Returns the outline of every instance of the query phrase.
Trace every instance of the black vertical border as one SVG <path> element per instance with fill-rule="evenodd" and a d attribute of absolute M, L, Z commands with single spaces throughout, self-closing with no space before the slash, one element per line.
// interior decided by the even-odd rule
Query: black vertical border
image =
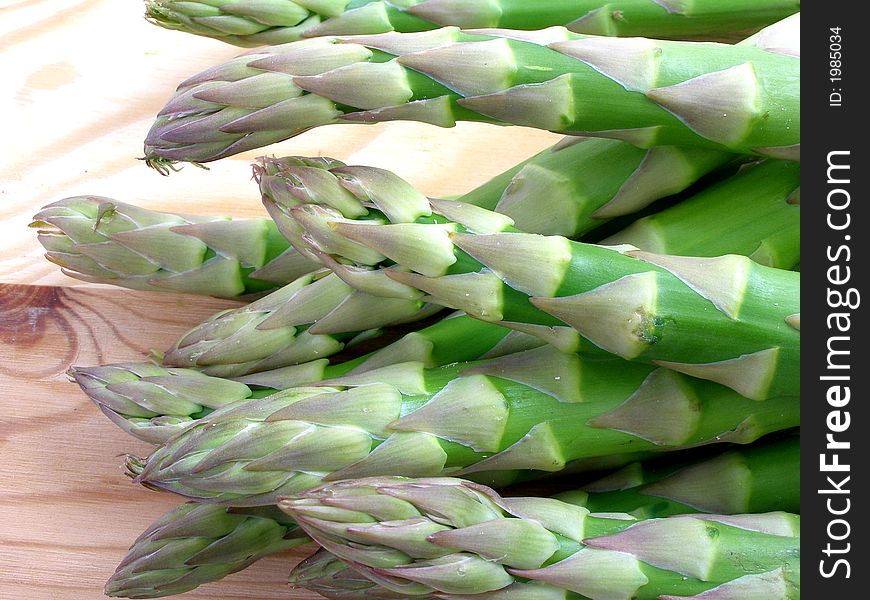
<path fill-rule="evenodd" d="M 865 491 L 870 483 L 868 465 L 868 380 L 870 376 L 870 352 L 863 351 L 868 341 L 864 303 L 870 303 L 870 295 L 864 296 L 864 281 L 870 261 L 866 240 L 870 233 L 867 207 L 869 171 L 867 144 L 870 128 L 866 114 L 870 109 L 870 76 L 870 43 L 858 9 L 866 4 L 842 0 L 806 3 L 802 16 L 802 113 L 804 124 L 802 140 L 802 401 L 802 499 L 802 580 L 804 599 L 856 599 L 868 596 L 863 581 L 866 572 L 868 509 Z M 850 381 L 841 383 L 850 387 L 851 397 L 849 405 L 838 408 L 829 405 L 827 395 L 831 382 L 819 378 L 831 372 L 827 370 L 828 338 L 833 335 L 848 335 L 848 359 Z M 850 464 L 848 494 L 826 494 L 819 491 L 832 488 L 828 475 L 839 485 L 844 474 L 821 472 L 820 455 L 827 454 L 829 463 L 836 452 L 841 463 Z M 849 411 L 849 430 L 834 434 L 837 440 L 851 443 L 849 450 L 826 450 L 829 414 L 834 410 Z M 828 301 L 829 290 L 845 291 L 852 286 L 862 295 L 859 308 L 831 308 Z M 849 163 L 849 184 L 828 183 L 829 152 L 848 151 L 849 155 L 837 155 L 836 161 Z M 842 37 L 842 82 L 831 81 L 831 37 L 838 26 Z M 828 205 L 828 193 L 837 188 L 847 189 L 851 200 L 848 209 L 833 212 Z M 829 314 L 848 311 L 850 326 L 848 334 L 829 329 Z M 829 267 L 839 263 L 841 279 L 848 265 L 851 281 L 838 286 L 829 283 Z M 827 223 L 830 212 L 835 223 L 842 223 L 847 211 L 851 220 L 848 230 L 836 231 Z M 852 254 L 848 262 L 844 251 L 835 262 L 828 258 L 842 245 L 848 245 Z M 842 563 L 829 578 L 822 575 L 822 569 L 830 572 L 839 557 L 848 561 L 850 574 Z M 850 511 L 840 516 L 832 515 L 826 502 L 830 499 L 833 510 L 842 510 L 849 501 Z M 831 106 L 831 92 L 842 92 L 842 106 Z M 848 522 L 832 524 L 830 531 L 835 537 L 849 536 L 839 541 L 829 538 L 829 525 L 838 517 Z M 826 555 L 829 542 L 833 549 L 849 552 Z M 843 194 L 834 193 L 834 201 L 843 203 Z M 842 424 L 845 414 L 832 417 Z"/>

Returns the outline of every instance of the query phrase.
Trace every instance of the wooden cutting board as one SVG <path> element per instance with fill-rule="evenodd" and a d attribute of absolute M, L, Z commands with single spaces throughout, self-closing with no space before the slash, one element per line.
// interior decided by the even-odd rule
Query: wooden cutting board
<path fill-rule="evenodd" d="M 182 500 L 136 487 L 122 474 L 122 453 L 146 454 L 149 448 L 113 427 L 64 375 L 69 365 L 141 360 L 150 348 L 164 349 L 191 325 L 233 302 L 169 294 L 151 294 L 83 284 L 64 276 L 44 258 L 28 220 L 41 205 L 74 194 L 98 194 L 160 210 L 243 217 L 264 214 L 250 177 L 251 152 L 213 164 L 208 171 L 189 167 L 164 179 L 137 160 L 151 120 L 180 80 L 210 65 L 238 54 L 239 50 L 211 40 L 160 30 L 141 19 L 141 2 L 110 0 L 0 0 L 0 70 L 4 75 L 0 109 L 6 117 L 0 143 L 0 457 L 0 600 L 97 599 L 104 583 L 131 542 L 152 520 Z M 350 163 L 390 168 L 431 196 L 459 194 L 558 140 L 557 136 L 533 130 L 466 124 L 448 130 L 408 122 L 376 126 L 339 125 L 317 129 L 268 149 L 268 154 L 330 155 Z M 188 594 L 186 598 L 311 598 L 315 596 L 287 589 L 285 577 L 297 560 L 313 550 L 309 547 L 263 560 L 247 570 Z"/>

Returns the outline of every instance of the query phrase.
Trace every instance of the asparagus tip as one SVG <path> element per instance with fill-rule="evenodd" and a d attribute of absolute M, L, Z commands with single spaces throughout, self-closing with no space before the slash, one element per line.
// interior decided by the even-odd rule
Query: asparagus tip
<path fill-rule="evenodd" d="M 133 454 L 123 454 L 124 460 L 125 474 L 132 479 L 134 483 L 141 483 L 147 487 L 147 483 L 142 481 L 142 477 L 145 471 L 146 461 L 140 457 Z"/>

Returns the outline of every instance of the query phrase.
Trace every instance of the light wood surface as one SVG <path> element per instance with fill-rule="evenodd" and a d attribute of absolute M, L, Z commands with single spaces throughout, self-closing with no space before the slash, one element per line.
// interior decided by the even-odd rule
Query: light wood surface
<path fill-rule="evenodd" d="M 132 540 L 156 517 L 181 500 L 136 487 L 123 476 L 121 453 L 148 451 L 110 424 L 64 375 L 70 365 L 140 360 L 150 348 L 162 349 L 192 324 L 230 303 L 212 299 L 126 291 L 69 280 L 42 257 L 42 250 L 27 223 L 41 205 L 73 194 L 98 194 L 160 210 L 243 217 L 264 214 L 250 178 L 249 161 L 262 152 L 252 152 L 212 164 L 209 172 L 189 167 L 164 179 L 137 160 L 147 128 L 179 80 L 203 68 L 238 54 L 239 50 L 211 40 L 164 31 L 144 22 L 138 0 L 0 0 L 0 71 L 3 75 L 0 109 L 5 118 L 0 144 L 0 403 L 0 599 L 95 599 Z M 320 128 L 266 150 L 271 154 L 330 155 L 348 162 L 390 168 L 432 196 L 461 193 L 556 141 L 557 136 L 533 130 L 466 124 L 448 130 L 406 122 L 379 126 L 342 125 Z M 247 570 L 183 596 L 189 598 L 314 598 L 284 585 L 292 564 L 311 549 L 265 559 Z"/>

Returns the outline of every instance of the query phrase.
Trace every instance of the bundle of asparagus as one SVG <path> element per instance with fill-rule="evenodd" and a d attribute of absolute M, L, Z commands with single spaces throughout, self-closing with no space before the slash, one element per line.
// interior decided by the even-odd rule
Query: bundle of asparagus
<path fill-rule="evenodd" d="M 798 399 L 786 396 L 759 402 L 744 398 L 726 387 L 682 376 L 674 371 L 613 359 L 588 362 L 547 347 L 494 359 L 425 370 L 420 363 L 410 362 L 280 392 L 262 399 L 228 405 L 199 420 L 152 453 L 145 461 L 129 456 L 127 466 L 136 481 L 202 501 L 241 506 L 273 504 L 278 497 L 315 486 L 322 481 L 378 475 L 432 476 L 450 473 L 481 474 L 485 481 L 503 485 L 523 476 L 518 469 L 553 473 L 569 467 L 572 462 L 604 455 L 726 442 L 748 443 L 769 432 L 798 425 Z"/>
<path fill-rule="evenodd" d="M 545 2 L 422 0 L 148 0 L 148 18 L 157 24 L 238 44 L 291 43 L 255 51 L 188 79 L 159 115 L 146 140 L 146 162 L 165 173 L 175 161 L 206 162 L 265 145 L 326 123 L 417 120 L 448 127 L 460 119 L 524 125 L 568 133 L 569 137 L 456 199 L 429 198 L 392 172 L 321 157 L 262 157 L 253 172 L 271 221 L 157 213 L 99 196 L 77 196 L 46 206 L 33 219 L 48 258 L 76 278 L 142 290 L 177 291 L 251 301 L 208 318 L 148 361 L 71 368 L 70 375 L 108 418 L 126 432 L 155 446 L 146 458 L 128 455 L 124 465 L 134 482 L 188 498 L 139 536 L 104 589 L 107 595 L 145 599 L 181 593 L 245 568 L 263 557 L 313 540 L 322 548 L 294 569 L 290 583 L 330 598 L 447 598 L 459 600 L 799 599 L 798 438 L 756 439 L 799 426 L 799 155 L 799 43 L 797 14 L 735 45 L 683 41 L 745 34 L 797 10 L 795 1 L 667 3 L 640 0 Z M 587 478 L 585 485 L 548 498 L 502 496 L 489 487 L 523 483 L 548 488 L 558 473 Z M 667 36 L 681 41 L 598 38 L 589 34 Z"/>
<path fill-rule="evenodd" d="M 303 206 L 283 205 L 273 211 L 279 227 L 294 244 L 316 256 L 332 255 L 326 264 L 335 269 L 339 258 L 366 266 L 379 265 L 388 259 L 416 273 L 391 268 L 344 278 L 352 284 L 363 280 L 367 291 L 375 289 L 371 282 L 389 278 L 400 286 L 380 285 L 380 294 L 406 296 L 424 292 L 436 303 L 463 310 L 474 316 L 538 336 L 565 351 L 598 354 L 602 349 L 628 359 L 643 360 L 726 385 L 749 397 L 759 399 L 798 393 L 799 339 L 798 274 L 759 265 L 748 258 L 730 255 L 714 258 L 684 258 L 647 252 L 630 246 L 604 247 L 572 242 L 562 237 L 547 237 L 518 233 L 509 219 L 456 202 L 436 201 L 410 209 L 387 196 L 366 188 L 366 199 L 379 209 L 359 222 L 346 218 L 354 214 L 336 210 L 328 198 Z M 798 183 L 793 169 L 789 183 L 769 195 L 783 215 L 796 216 L 786 203 Z M 784 233 L 779 227 L 768 231 L 748 251 L 766 258 L 771 241 Z M 767 292 L 775 288 L 784 294 L 783 301 L 771 303 Z M 724 341 L 714 348 L 707 342 L 710 333 L 721 335 Z M 766 180 L 779 165 L 768 164 L 761 176 Z M 671 243 L 692 246 L 692 235 Z M 733 192 L 727 184 L 718 190 L 725 198 Z M 732 222 L 720 221 L 731 231 Z M 739 175 L 736 186 L 745 184 Z"/>
<path fill-rule="evenodd" d="M 339 281 L 342 274 L 315 273 L 318 265 L 303 246 L 301 253 L 288 249 L 286 240 L 274 242 L 274 225 L 269 225 L 264 236 L 259 222 L 215 220 L 208 227 L 221 227 L 220 235 L 200 234 L 192 251 L 184 252 L 177 245 L 189 241 L 178 232 L 192 230 L 176 224 L 185 218 L 148 211 L 111 200 L 72 198 L 48 206 L 33 218 L 48 257 L 77 278 L 138 288 L 165 289 L 171 281 L 173 290 L 227 296 L 253 292 L 251 281 L 265 277 L 286 285 L 279 291 L 248 306 L 216 315 L 178 340 L 161 360 L 167 367 L 198 367 L 211 375 L 234 376 L 298 364 L 334 354 L 365 330 L 429 316 L 436 310 L 414 298 L 374 299 L 367 289 L 353 291 L 351 281 Z M 530 232 L 576 236 L 594 229 L 610 217 L 629 214 L 661 198 L 682 191 L 733 157 L 713 151 L 665 148 L 644 151 L 616 140 L 590 140 L 578 144 L 579 138 L 569 138 L 459 198 L 457 202 L 500 211 Z M 347 188 L 403 204 L 427 205 L 426 197 L 392 173 L 360 166 L 348 167 L 336 159 L 292 158 L 263 160 L 256 170 L 261 192 L 278 223 L 286 223 L 278 210 L 288 204 L 331 203 L 354 215 L 366 210 Z M 282 250 L 282 255 L 244 276 L 238 260 L 223 258 L 233 249 L 270 247 Z M 186 262 L 183 273 L 172 271 L 170 263 Z M 582 175 L 593 169 L 599 178 L 591 183 Z M 144 262 L 144 272 L 135 271 Z"/>
<path fill-rule="evenodd" d="M 795 164 L 776 161 L 754 166 L 665 211 L 636 222 L 623 233 L 611 236 L 612 240 L 624 237 L 641 245 L 641 239 L 655 249 L 694 251 L 708 246 L 751 254 L 782 267 L 791 266 L 799 260 L 797 243 L 798 205 L 789 203 L 798 184 L 799 172 Z M 152 441 L 165 441 L 167 435 L 190 422 L 190 416 L 237 400 L 263 394 L 242 384 L 203 377 L 197 372 L 176 368 L 126 364 L 94 369 L 75 368 L 71 373 L 108 416 L 128 431 Z M 539 338 L 459 316 L 412 333 L 371 356 L 328 366 L 324 358 L 243 378 L 243 382 L 270 389 L 280 389 L 380 367 L 406 360 L 419 360 L 429 367 L 495 356 L 544 344 Z M 273 191 L 282 184 L 281 202 L 318 199 L 327 204 L 352 196 L 341 187 L 334 171 L 288 168 L 273 175 L 261 175 L 260 184 L 270 202 L 278 196 Z M 380 176 L 365 179 L 366 199 L 395 213 L 389 202 L 397 203 L 391 183 L 403 188 L 407 184 L 386 171 L 366 170 Z M 611 160 L 613 144 L 626 146 L 620 142 L 592 140 L 554 152 L 571 152 L 569 165 L 596 167 L 602 154 Z M 488 184 L 468 195 L 480 206 L 494 203 L 494 197 L 510 197 L 530 175 L 519 171 L 510 184 L 495 186 Z M 235 353 L 246 347 L 269 351 L 256 329 L 248 328 L 235 330 L 227 339 Z M 300 314 L 296 304 L 277 293 L 242 310 L 249 313 L 262 310 L 265 301 L 279 307 L 282 312 Z M 570 214 L 579 196 L 571 188 L 563 193 L 562 210 L 552 210 L 550 219 L 537 219 L 544 230 L 562 214 Z M 219 346 L 213 342 L 209 349 L 212 365 L 200 356 L 198 365 L 207 373 L 226 372 L 229 367 L 220 363 Z M 312 174 L 331 184 L 315 195 L 311 190 Z M 290 179 L 309 184 L 294 195 L 288 193 Z M 360 189 L 362 168 L 357 167 L 352 189 Z M 266 360 L 274 363 L 281 354 L 271 351 Z M 506 187 L 501 196 L 488 192 Z M 586 147 L 593 151 L 580 153 L 573 150 Z M 541 155 L 550 161 L 552 150 Z M 325 355 L 325 345 L 316 349 Z M 603 144 L 605 152 L 594 147 Z M 268 161 L 273 167 L 281 161 Z"/>
<path fill-rule="evenodd" d="M 555 495 L 558 500 L 593 512 L 616 511 L 644 518 L 701 512 L 728 514 L 782 510 L 797 512 L 799 507 L 798 446 L 796 439 L 785 439 L 725 452 L 695 461 L 675 460 L 631 463 L 616 473 L 579 489 Z M 190 502 L 157 519 L 136 541 L 106 586 L 106 593 L 111 596 L 148 598 L 180 593 L 244 568 L 265 555 L 297 546 L 308 540 L 286 515 L 272 507 L 250 509 L 233 509 Z M 291 583 L 329 597 L 368 598 L 390 593 L 332 556 L 321 552 L 298 566 L 291 575 Z"/>

